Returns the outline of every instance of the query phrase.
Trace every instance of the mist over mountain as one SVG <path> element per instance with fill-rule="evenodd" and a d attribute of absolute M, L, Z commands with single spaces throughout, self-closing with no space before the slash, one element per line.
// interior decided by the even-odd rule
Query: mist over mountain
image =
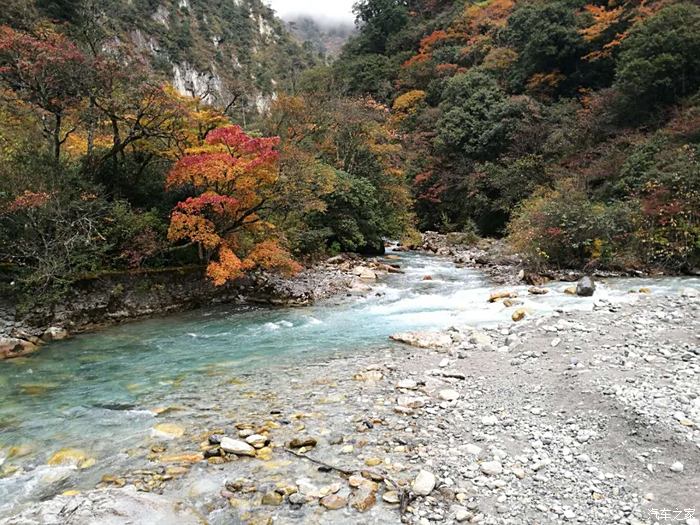
<path fill-rule="evenodd" d="M 355 27 L 353 23 L 323 16 L 296 15 L 286 19 L 287 25 L 292 34 L 303 43 L 309 43 L 315 52 L 320 54 L 328 59 L 332 59 L 338 56 L 343 46 L 355 32 Z"/>

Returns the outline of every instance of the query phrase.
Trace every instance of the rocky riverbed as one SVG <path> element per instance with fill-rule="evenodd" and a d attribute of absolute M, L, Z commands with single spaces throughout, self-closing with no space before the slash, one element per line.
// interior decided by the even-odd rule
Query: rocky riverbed
<path fill-rule="evenodd" d="M 191 384 L 149 408 L 154 419 L 148 447 L 124 452 L 140 467 L 103 476 L 96 489 L 79 492 L 70 489 L 69 476 L 90 468 L 90 458 L 77 449 L 52 459 L 66 469 L 65 477 L 55 476 L 53 491 L 59 495 L 39 504 L 31 502 L 21 514 L 0 521 L 3 525 L 42 523 L 143 523 L 145 513 L 162 523 L 417 523 L 529 524 L 534 523 L 634 524 L 675 523 L 697 525 L 700 510 L 700 302 L 696 288 L 669 294 L 635 293 L 629 302 L 595 300 L 593 311 L 559 311 L 477 330 L 463 324 L 439 333 L 399 334 L 382 348 L 331 357 L 303 359 L 296 365 L 282 365 L 235 376 L 214 368 L 218 387 L 204 391 Z"/>

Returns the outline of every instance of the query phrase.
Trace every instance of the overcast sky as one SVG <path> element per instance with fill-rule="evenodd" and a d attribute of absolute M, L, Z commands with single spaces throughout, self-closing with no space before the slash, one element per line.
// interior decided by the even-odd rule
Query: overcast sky
<path fill-rule="evenodd" d="M 308 15 L 314 18 L 327 20 L 353 22 L 354 18 L 352 11 L 352 7 L 356 0 L 266 0 L 271 7 L 277 11 L 278 15 L 284 18 L 299 14 Z"/>

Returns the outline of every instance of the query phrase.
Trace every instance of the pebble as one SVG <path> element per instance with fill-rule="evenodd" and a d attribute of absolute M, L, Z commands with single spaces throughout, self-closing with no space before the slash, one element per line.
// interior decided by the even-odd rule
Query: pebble
<path fill-rule="evenodd" d="M 672 472 L 677 473 L 682 473 L 684 470 L 684 466 L 682 462 L 676 461 L 678 462 L 675 462 L 669 467 Z"/>
<path fill-rule="evenodd" d="M 480 470 L 485 474 L 491 476 L 495 476 L 500 474 L 504 471 L 501 463 L 497 461 L 489 461 L 487 462 L 483 462 L 480 466 Z"/>
<path fill-rule="evenodd" d="M 387 503 L 392 504 L 398 504 L 400 500 L 398 492 L 394 491 L 386 491 L 382 496 L 382 500 Z"/>
<path fill-rule="evenodd" d="M 487 426 L 494 426 L 498 424 L 498 418 L 495 416 L 491 415 L 489 416 L 484 416 L 481 420 L 482 425 Z"/>
<path fill-rule="evenodd" d="M 255 448 L 249 444 L 243 441 L 234 439 L 227 437 L 222 437 L 220 444 L 220 448 L 225 452 L 230 453 L 241 456 L 255 456 Z"/>
<path fill-rule="evenodd" d="M 425 470 L 421 470 L 418 474 L 414 480 L 412 484 L 412 489 L 415 494 L 421 496 L 426 496 L 430 494 L 434 489 L 437 481 L 435 475 L 430 472 Z"/>
<path fill-rule="evenodd" d="M 405 379 L 400 381 L 397 383 L 397 388 L 403 389 L 407 389 L 412 390 L 417 388 L 417 382 L 413 380 L 409 379 Z"/>
<path fill-rule="evenodd" d="M 440 390 L 439 395 L 440 399 L 444 400 L 449 402 L 457 400 L 460 396 L 460 395 L 457 391 L 450 389 Z"/>
<path fill-rule="evenodd" d="M 324 497 L 320 500 L 320 504 L 324 507 L 329 510 L 337 510 L 343 508 L 348 504 L 347 499 L 343 497 L 336 494 L 331 494 Z"/>
<path fill-rule="evenodd" d="M 257 449 L 263 448 L 268 441 L 266 437 L 258 434 L 254 434 L 245 438 L 246 443 L 251 445 Z"/>

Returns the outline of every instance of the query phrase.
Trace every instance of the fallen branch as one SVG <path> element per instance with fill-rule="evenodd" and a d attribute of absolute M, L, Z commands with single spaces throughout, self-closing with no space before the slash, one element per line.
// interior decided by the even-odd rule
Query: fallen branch
<path fill-rule="evenodd" d="M 345 475 L 350 476 L 356 473 L 358 471 L 343 469 L 344 468 L 334 466 L 312 457 L 302 453 L 300 453 L 288 448 L 284 448 L 285 451 L 297 457 L 303 458 L 314 463 L 322 466 L 328 469 L 341 473 Z"/>
<path fill-rule="evenodd" d="M 400 516 L 403 517 L 406 512 L 407 508 L 416 497 L 409 489 L 404 489 L 394 480 L 382 473 L 381 475 L 384 479 L 384 480 L 392 485 L 399 496 L 399 508 Z M 283 450 L 297 457 L 302 458 L 321 466 L 330 471 L 335 471 L 347 476 L 349 476 L 357 474 L 362 475 L 362 470 L 352 470 L 346 469 L 332 465 L 318 459 L 285 447 Z"/>

